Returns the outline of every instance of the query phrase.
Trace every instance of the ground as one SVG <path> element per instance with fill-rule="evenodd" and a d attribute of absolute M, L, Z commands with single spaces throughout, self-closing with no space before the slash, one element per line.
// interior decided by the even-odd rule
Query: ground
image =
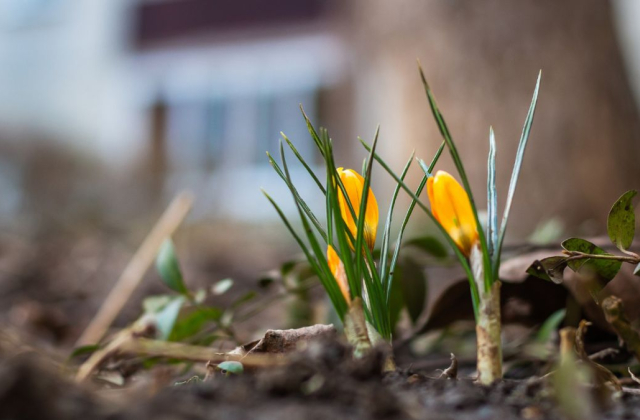
<path fill-rule="evenodd" d="M 152 380 L 143 380 L 126 390 L 105 388 L 94 383 L 80 386 L 72 382 L 33 352 L 24 351 L 16 355 L 3 354 L 0 364 L 0 419 L 17 418 L 51 420 L 73 418 L 96 419 L 230 419 L 326 419 L 330 418 L 369 419 L 432 419 L 436 420 L 497 419 L 562 419 L 553 394 L 547 383 L 536 378 L 524 380 L 505 380 L 490 387 L 478 385 L 468 378 L 450 379 L 437 379 L 438 373 L 413 371 L 411 367 L 401 367 L 397 372 L 382 374 L 383 353 L 376 352 L 361 360 L 354 360 L 348 347 L 335 340 L 311 343 L 302 351 L 289 355 L 287 365 L 250 371 L 238 376 L 217 373 L 206 382 L 193 381 L 178 386 L 173 379 L 163 378 L 162 368 L 156 371 Z M 640 396 L 624 394 L 607 405 L 599 407 L 594 418 L 611 419 L 640 419 Z"/>

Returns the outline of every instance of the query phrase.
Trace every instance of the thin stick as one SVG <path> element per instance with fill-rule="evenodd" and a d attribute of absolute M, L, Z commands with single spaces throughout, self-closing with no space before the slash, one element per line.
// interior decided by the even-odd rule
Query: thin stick
<path fill-rule="evenodd" d="M 121 331 L 106 347 L 93 353 L 79 368 L 75 378 L 77 382 L 84 382 L 91 374 L 95 370 L 107 359 L 117 352 L 120 347 L 128 341 L 132 339 L 133 332 L 129 329 Z"/>
<path fill-rule="evenodd" d="M 117 354 L 126 354 L 141 355 L 153 357 L 160 357 L 185 361 L 208 363 L 215 364 L 230 360 L 241 361 L 246 367 L 266 367 L 279 365 L 287 363 L 287 359 L 271 354 L 250 354 L 246 355 L 231 353 L 220 353 L 209 347 L 190 345 L 177 342 L 168 342 L 138 337 L 139 332 L 132 329 L 127 329 L 122 331 L 104 348 L 95 352 L 79 369 L 76 375 L 76 382 L 83 382 L 108 359 Z"/>
<path fill-rule="evenodd" d="M 209 347 L 190 345 L 177 342 L 169 342 L 144 338 L 134 338 L 123 343 L 119 348 L 119 352 L 123 353 L 156 357 L 160 357 L 185 361 L 200 362 L 210 362 L 215 364 L 230 360 L 241 361 L 245 366 L 252 367 L 266 367 L 284 364 L 288 361 L 285 358 L 275 354 L 259 354 L 261 353 L 243 355 L 232 353 L 221 353 Z"/>
<path fill-rule="evenodd" d="M 97 343 L 102 339 L 130 297 L 142 280 L 143 276 L 153 262 L 162 243 L 167 237 L 171 236 L 182 222 L 191 208 L 193 201 L 193 195 L 188 192 L 182 192 L 174 199 L 135 253 L 122 273 L 116 284 L 107 297 L 96 315 L 78 340 L 75 346 L 80 346 Z"/>

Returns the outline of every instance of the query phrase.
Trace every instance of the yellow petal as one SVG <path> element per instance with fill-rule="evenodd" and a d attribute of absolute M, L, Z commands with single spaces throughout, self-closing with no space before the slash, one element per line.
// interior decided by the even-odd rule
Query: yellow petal
<path fill-rule="evenodd" d="M 444 171 L 438 171 L 434 177 L 428 179 L 427 184 L 427 191 L 431 206 L 432 213 L 465 255 L 469 256 L 472 246 L 478 241 L 478 234 L 476 222 L 468 195 L 464 189 L 451 175 Z"/>
<path fill-rule="evenodd" d="M 327 259 L 330 270 L 336 280 L 345 299 L 348 305 L 351 301 L 349 290 L 348 281 L 345 270 L 344 266 L 338 255 L 333 247 L 330 244 L 327 249 Z"/>
<path fill-rule="evenodd" d="M 364 178 L 354 170 L 349 169 L 337 168 L 338 174 L 344 186 L 348 196 L 349 201 L 357 217 L 359 213 L 361 199 L 364 186 Z M 376 239 L 379 216 L 378 205 L 375 196 L 369 187 L 364 224 L 364 238 L 370 250 L 374 249 Z M 339 207 L 344 221 L 354 238 L 357 236 L 357 225 L 355 222 L 343 193 L 339 189 L 338 196 Z"/>

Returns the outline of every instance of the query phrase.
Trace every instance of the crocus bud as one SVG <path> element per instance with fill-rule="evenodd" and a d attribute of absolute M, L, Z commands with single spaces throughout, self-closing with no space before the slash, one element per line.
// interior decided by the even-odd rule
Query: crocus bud
<path fill-rule="evenodd" d="M 465 256 L 469 257 L 472 248 L 478 240 L 478 232 L 476 222 L 468 194 L 460 184 L 448 173 L 444 171 L 438 171 L 434 177 L 430 177 L 427 182 L 427 191 L 433 216 L 443 227 Z"/>
<path fill-rule="evenodd" d="M 348 280 L 346 275 L 345 268 L 343 264 L 335 250 L 331 245 L 328 245 L 327 252 L 327 259 L 330 270 L 336 280 L 345 299 L 348 305 L 351 301 L 349 290 Z"/>
<path fill-rule="evenodd" d="M 337 171 L 346 191 L 350 202 L 357 218 L 359 215 L 360 204 L 364 186 L 364 178 L 354 170 L 348 169 L 338 168 Z M 366 210 L 364 217 L 364 239 L 370 250 L 374 249 L 376 238 L 379 216 L 378 205 L 375 196 L 369 187 Z M 338 195 L 338 199 L 342 216 L 343 219 L 354 238 L 357 236 L 357 225 L 347 203 L 341 189 L 339 189 Z"/>

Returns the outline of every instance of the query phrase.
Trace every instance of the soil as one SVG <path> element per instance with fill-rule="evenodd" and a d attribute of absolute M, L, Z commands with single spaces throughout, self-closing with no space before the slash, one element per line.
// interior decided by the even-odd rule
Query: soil
<path fill-rule="evenodd" d="M 417 372 L 404 368 L 392 373 L 382 374 L 383 353 L 375 352 L 363 359 L 353 361 L 349 348 L 336 341 L 309 343 L 306 349 L 288 356 L 288 365 L 228 376 L 219 372 L 206 382 L 193 382 L 183 385 L 175 385 L 173 380 L 156 392 L 153 384 L 128 390 L 99 389 L 95 386 L 78 386 L 33 353 L 27 352 L 16 356 L 0 355 L 0 419 L 31 419 L 54 420 L 74 418 L 124 420 L 143 419 L 275 419 L 432 419 L 436 420 L 497 419 L 562 419 L 552 393 L 543 381 L 529 379 L 524 381 L 506 380 L 489 387 L 477 385 L 470 379 L 436 379 L 437 374 Z M 605 419 L 640 419 L 640 396 L 625 394 L 593 417 Z"/>

